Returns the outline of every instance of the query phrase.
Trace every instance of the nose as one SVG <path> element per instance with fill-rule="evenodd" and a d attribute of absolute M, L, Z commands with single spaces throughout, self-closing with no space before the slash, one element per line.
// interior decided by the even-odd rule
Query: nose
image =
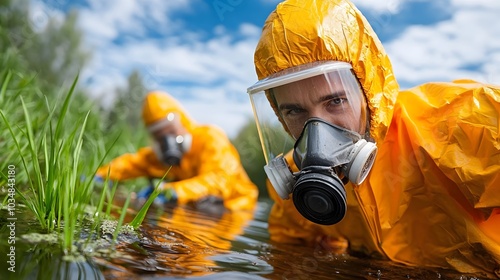
<path fill-rule="evenodd" d="M 311 111 L 310 112 L 308 115 L 308 120 L 312 118 L 317 118 L 330 123 L 334 123 L 335 119 L 332 115 L 331 113 L 327 112 L 326 111 L 319 108 L 316 109 Z"/>
<path fill-rule="evenodd" d="M 348 129 L 353 130 L 357 130 L 353 125 L 353 121 L 355 121 L 351 113 L 347 111 L 345 111 L 341 113 L 338 112 L 334 113 L 321 108 L 317 109 L 316 109 L 309 114 L 309 119 L 312 118 L 318 118 L 331 124 L 332 124 Z"/>

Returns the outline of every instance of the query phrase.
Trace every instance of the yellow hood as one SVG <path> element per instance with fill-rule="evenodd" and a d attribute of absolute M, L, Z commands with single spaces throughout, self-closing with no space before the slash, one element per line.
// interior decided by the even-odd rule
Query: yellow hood
<path fill-rule="evenodd" d="M 145 99 L 142 111 L 142 117 L 145 125 L 149 126 L 154 123 L 161 120 L 166 117 L 168 113 L 175 113 L 180 116 L 180 120 L 183 126 L 190 132 L 197 126 L 196 122 L 191 118 L 187 112 L 179 102 L 166 92 L 156 91 L 148 93 Z"/>
<path fill-rule="evenodd" d="M 254 61 L 259 80 L 285 69 L 307 63 L 326 60 L 344 61 L 350 63 L 364 90 L 371 114 L 370 123 L 370 134 L 378 143 L 384 138 L 393 113 L 393 108 L 399 89 L 397 82 L 394 76 L 391 63 L 378 38 L 364 17 L 351 2 L 344 0 L 323 1 L 311 0 L 290 0 L 280 3 L 267 19 L 263 28 L 262 35 L 255 52 Z M 331 22 L 338 22 L 337 26 L 332 26 Z"/>

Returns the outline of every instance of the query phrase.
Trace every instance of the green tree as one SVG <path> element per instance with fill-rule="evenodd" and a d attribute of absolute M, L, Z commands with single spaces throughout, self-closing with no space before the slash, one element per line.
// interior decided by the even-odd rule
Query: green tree
<path fill-rule="evenodd" d="M 128 82 L 126 87 L 122 88 L 117 88 L 115 92 L 115 100 L 113 106 L 109 109 L 108 116 L 108 124 L 113 125 L 120 122 L 123 122 L 134 131 L 136 131 L 143 128 L 141 114 L 142 103 L 148 90 L 144 84 L 141 74 L 135 69 L 128 77 Z"/>
<path fill-rule="evenodd" d="M 10 48 L 18 48 L 23 45 L 24 42 L 34 36 L 34 31 L 28 19 L 28 10 L 29 4 L 27 0 L 19 0 L 15 1 L 9 0 L 0 0 L 0 49 L 3 53 Z"/>
<path fill-rule="evenodd" d="M 106 141 L 114 142 L 115 139 L 118 139 L 105 160 L 106 162 L 119 155 L 129 152 L 135 152 L 139 147 L 147 145 L 149 140 L 148 135 L 144 127 L 142 119 L 142 105 L 145 95 L 149 91 L 144 84 L 142 77 L 138 71 L 133 71 L 129 76 L 127 86 L 120 88 L 116 88 L 114 92 L 115 96 L 113 105 L 109 108 L 102 108 L 101 114 L 102 116 L 105 136 Z"/>
<path fill-rule="evenodd" d="M 44 92 L 56 92 L 48 89 L 58 89 L 65 82 L 70 85 L 77 75 L 90 59 L 91 55 L 90 51 L 85 50 L 82 44 L 83 34 L 77 27 L 78 14 L 74 11 L 70 12 L 62 21 L 47 17 L 48 14 L 40 13 L 30 15 L 30 0 L 0 0 L 0 51 L 4 53 L 9 51 L 17 54 L 17 66 L 23 68 L 23 73 L 36 73 L 38 81 L 43 85 Z M 37 22 L 42 22 L 47 19 L 46 26 L 35 26 Z"/>
<path fill-rule="evenodd" d="M 15 127 L 23 128 L 25 124 L 23 110 L 20 110 L 22 97 L 29 112 L 34 112 L 30 123 L 35 135 L 48 120 L 47 106 L 52 107 L 65 98 L 66 90 L 76 78 L 80 69 L 88 59 L 88 53 L 82 50 L 82 34 L 76 27 L 76 12 L 66 18 L 59 24 L 54 19 L 50 20 L 43 30 L 37 30 L 33 24 L 36 16 L 30 14 L 30 0 L 0 0 L 0 84 L 3 90 L 0 94 L 0 109 Z M 72 113 L 64 117 L 70 123 L 78 123 L 77 119 L 91 111 L 87 122 L 94 124 L 94 129 L 88 130 L 84 137 L 93 141 L 91 157 L 99 156 L 104 148 L 96 148 L 102 145 L 97 140 L 100 132 L 99 128 L 101 123 L 97 109 L 82 89 L 75 89 L 69 109 Z M 5 126 L 4 122 L 0 120 L 0 159 L 3 164 L 15 163 L 14 159 L 20 160 L 11 145 L 13 141 L 7 141 L 11 136 Z M 56 123 L 59 117 L 59 112 L 55 112 L 49 121 Z"/>
<path fill-rule="evenodd" d="M 31 69 L 37 72 L 40 78 L 47 86 L 51 87 L 54 85 L 60 86 L 65 82 L 71 83 L 75 77 L 84 67 L 91 57 L 91 53 L 85 50 L 82 44 L 83 32 L 76 27 L 78 16 L 76 11 L 70 12 L 62 23 L 53 18 L 49 18 L 48 22 L 44 29 L 25 41 L 21 51 L 22 54 L 26 59 Z"/>
<path fill-rule="evenodd" d="M 239 152 L 242 164 L 253 183 L 256 184 L 259 189 L 259 197 L 268 197 L 266 186 L 266 181 L 267 177 L 263 168 L 266 163 L 265 162 L 264 156 L 258 134 L 257 128 L 254 119 L 249 119 L 247 123 L 243 126 L 237 135 L 232 141 Z"/>

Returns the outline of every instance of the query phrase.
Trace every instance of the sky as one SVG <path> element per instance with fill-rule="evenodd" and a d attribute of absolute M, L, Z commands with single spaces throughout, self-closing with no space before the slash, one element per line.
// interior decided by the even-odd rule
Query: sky
<path fill-rule="evenodd" d="M 257 81 L 253 61 L 253 55 L 264 21 L 280 0 L 113 0 L 108 1 L 92 0 L 32 0 L 32 19 L 41 26 L 49 18 L 61 18 L 70 10 L 77 9 L 79 16 L 78 26 L 84 33 L 84 44 L 93 54 L 91 62 L 80 74 L 80 80 L 89 90 L 91 97 L 101 100 L 106 107 L 113 104 L 113 90 L 118 86 L 124 86 L 130 73 L 134 70 L 140 71 L 148 88 L 166 91 L 179 100 L 196 121 L 218 125 L 231 137 L 236 136 L 242 126 L 253 118 L 251 103 L 246 90 Z M 353 0 L 375 30 L 391 59 L 396 77 L 402 88 L 409 88 L 428 81 L 451 81 L 456 79 L 467 78 L 489 83 L 500 84 L 500 25 L 496 21 L 500 12 L 500 1 L 486 0 Z M 142 106 L 140 98 L 136 100 L 138 111 Z"/>

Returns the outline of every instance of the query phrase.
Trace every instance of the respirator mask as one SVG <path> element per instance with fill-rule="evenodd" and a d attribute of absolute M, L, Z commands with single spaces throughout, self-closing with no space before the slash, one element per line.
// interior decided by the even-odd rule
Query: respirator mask
<path fill-rule="evenodd" d="M 192 141 L 191 134 L 187 133 L 180 122 L 177 114 L 173 113 L 169 113 L 165 118 L 155 123 L 148 127 L 149 132 L 152 137 L 152 146 L 153 150 L 160 161 L 167 165 L 174 166 L 179 165 L 184 154 L 190 150 Z"/>
<path fill-rule="evenodd" d="M 368 132 L 368 109 L 361 89 L 349 63 L 329 61 L 303 65 L 285 70 L 260 81 L 248 89 L 250 96 L 267 165 L 264 169 L 273 187 L 282 199 L 288 199 L 291 193 L 295 208 L 307 219 L 318 224 L 329 225 L 340 222 L 347 212 L 347 199 L 344 185 L 349 181 L 357 185 L 361 184 L 369 173 L 375 159 L 377 148 L 370 140 Z M 291 165 L 286 159 L 293 160 Z"/>
<path fill-rule="evenodd" d="M 275 157 L 264 168 L 266 173 L 276 191 L 282 199 L 288 199 L 290 192 L 292 194 L 294 205 L 303 216 L 316 223 L 327 225 L 338 223 L 345 216 L 347 205 L 347 200 L 343 182 L 340 176 L 357 185 L 363 182 L 372 166 L 376 153 L 376 145 L 363 139 L 359 134 L 328 123 L 320 119 L 313 118 L 308 120 L 301 135 L 294 145 L 293 160 L 299 171 L 292 174 L 290 167 L 282 155 Z"/>

